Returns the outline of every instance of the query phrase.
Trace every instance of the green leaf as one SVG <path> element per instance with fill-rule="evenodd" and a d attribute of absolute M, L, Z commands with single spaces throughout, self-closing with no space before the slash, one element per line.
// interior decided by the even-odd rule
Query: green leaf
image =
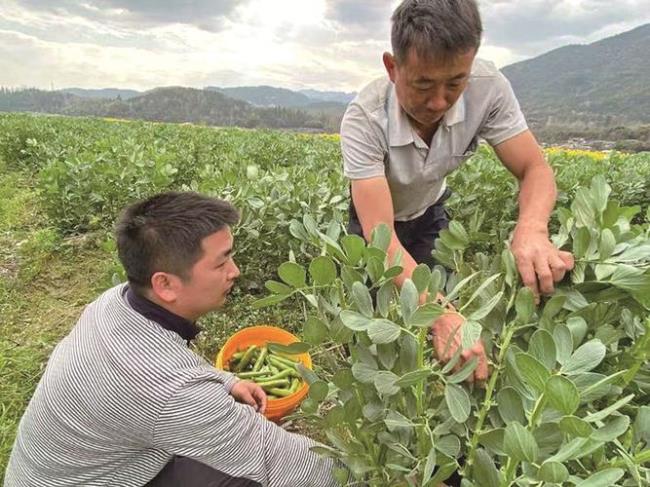
<path fill-rule="evenodd" d="M 385 344 L 380 344 L 376 345 L 377 352 L 377 356 L 381 364 L 385 369 L 390 370 L 392 369 L 396 362 L 398 357 L 398 350 L 395 343 L 391 343 Z"/>
<path fill-rule="evenodd" d="M 606 355 L 606 348 L 600 340 L 593 339 L 579 347 L 563 365 L 561 371 L 569 375 L 577 375 L 592 370 L 600 364 Z"/>
<path fill-rule="evenodd" d="M 423 293 L 428 288 L 431 278 L 431 271 L 426 264 L 419 264 L 413 271 L 411 278 L 416 287 L 418 294 Z"/>
<path fill-rule="evenodd" d="M 573 351 L 573 340 L 571 332 L 565 325 L 561 324 L 555 327 L 553 331 L 553 336 L 556 347 L 557 361 L 562 365 L 564 365 L 571 355 Z"/>
<path fill-rule="evenodd" d="M 490 286 L 495 280 L 502 276 L 498 273 L 491 276 L 480 284 L 480 286 L 473 292 L 471 296 L 464 304 L 460 310 L 461 313 L 478 297 L 484 292 L 486 288 Z"/>
<path fill-rule="evenodd" d="M 616 245 L 616 241 L 615 237 L 613 233 L 610 229 L 606 228 L 601 232 L 601 236 L 599 248 L 599 256 L 601 260 L 608 259 L 612 254 Z"/>
<path fill-rule="evenodd" d="M 358 362 L 353 364 L 351 370 L 354 378 L 360 382 L 365 383 L 374 383 L 374 380 L 378 373 L 377 368 L 362 362 Z"/>
<path fill-rule="evenodd" d="M 332 382 L 340 389 L 347 389 L 352 386 L 355 378 L 354 377 L 351 369 L 346 368 L 342 368 L 337 371 L 332 378 Z"/>
<path fill-rule="evenodd" d="M 550 319 L 556 316 L 562 309 L 566 301 L 566 296 L 554 295 L 545 304 L 542 314 L 544 318 Z"/>
<path fill-rule="evenodd" d="M 463 226 L 457 220 L 451 220 L 449 224 L 448 230 L 454 238 L 456 240 L 461 244 L 463 248 L 468 246 L 470 242 L 469 236 Z"/>
<path fill-rule="evenodd" d="M 552 370 L 554 368 L 556 361 L 556 352 L 555 341 L 552 335 L 547 330 L 539 329 L 534 332 L 530 339 L 529 343 L 528 352 L 545 366 L 548 370 Z"/>
<path fill-rule="evenodd" d="M 399 377 L 393 373 L 389 371 L 377 371 L 373 381 L 376 388 L 379 393 L 383 395 L 393 395 L 398 393 L 400 389 L 396 384 Z"/>
<path fill-rule="evenodd" d="M 453 289 L 446 295 L 446 300 L 450 302 L 454 300 L 458 296 L 460 292 L 469 282 L 471 280 L 479 274 L 479 272 L 475 272 L 470 275 L 464 278 L 460 281 L 454 285 Z M 448 283 L 449 284 L 451 283 L 451 279 Z"/>
<path fill-rule="evenodd" d="M 573 414 L 577 409 L 580 403 L 580 397 L 576 386 L 567 378 L 558 375 L 550 378 L 546 383 L 545 394 L 551 407 L 567 415 Z"/>
<path fill-rule="evenodd" d="M 489 454 L 484 449 L 477 449 L 475 454 L 474 477 L 479 483 L 480 487 L 499 487 L 501 482 L 501 476 Z"/>
<path fill-rule="evenodd" d="M 271 280 L 267 280 L 265 283 L 265 287 L 270 291 L 275 294 L 286 295 L 292 293 L 292 288 L 284 284 L 277 281 Z"/>
<path fill-rule="evenodd" d="M 629 402 L 634 398 L 634 394 L 631 394 L 617 401 L 613 404 L 601 410 L 594 413 L 588 414 L 584 419 L 589 422 L 595 422 L 600 421 L 619 409 L 623 406 Z"/>
<path fill-rule="evenodd" d="M 513 387 L 507 386 L 500 390 L 497 395 L 497 405 L 498 411 L 503 421 L 507 424 L 514 421 L 523 425 L 527 423 L 523 403 L 521 396 Z"/>
<path fill-rule="evenodd" d="M 566 325 L 570 331 L 573 338 L 572 342 L 574 346 L 581 344 L 588 330 L 588 326 L 584 318 L 577 316 L 573 316 L 567 320 Z"/>
<path fill-rule="evenodd" d="M 464 363 L 459 371 L 447 377 L 447 383 L 457 384 L 462 382 L 472 375 L 478 364 L 478 358 L 474 355 L 470 360 Z"/>
<path fill-rule="evenodd" d="M 354 331 L 366 331 L 372 323 L 372 320 L 354 311 L 348 310 L 342 310 L 339 316 L 342 322 L 346 327 Z"/>
<path fill-rule="evenodd" d="M 572 437 L 578 437 L 585 438 L 589 437 L 593 433 L 593 429 L 589 423 L 577 417 L 573 416 L 565 416 L 560 420 L 559 425 L 560 430 L 564 433 Z"/>
<path fill-rule="evenodd" d="M 618 416 L 602 427 L 597 429 L 591 436 L 595 441 L 604 441 L 606 442 L 613 441 L 627 431 L 630 424 L 630 418 L 626 416 Z"/>
<path fill-rule="evenodd" d="M 426 304 L 419 306 L 406 323 L 411 326 L 427 328 L 431 327 L 434 321 L 444 313 L 444 309 L 440 305 L 432 303 L 426 303 Z"/>
<path fill-rule="evenodd" d="M 592 179 L 591 188 L 591 198 L 594 204 L 594 208 L 598 214 L 602 214 L 605 210 L 607 206 L 608 198 L 611 192 L 611 187 L 607 183 L 604 175 L 598 174 Z"/>
<path fill-rule="evenodd" d="M 438 439 L 435 445 L 438 451 L 449 457 L 454 458 L 458 456 L 460 452 L 461 447 L 460 442 L 457 436 L 453 435 L 448 435 L 442 437 Z"/>
<path fill-rule="evenodd" d="M 392 281 L 386 281 L 380 288 L 377 293 L 376 297 L 376 301 L 377 309 L 382 317 L 387 318 L 390 310 L 390 305 L 394 295 L 395 286 Z"/>
<path fill-rule="evenodd" d="M 447 406 L 452 416 L 457 423 L 464 423 L 468 418 L 470 413 L 471 407 L 470 399 L 465 389 L 460 386 L 453 384 L 446 384 L 444 393 Z"/>
<path fill-rule="evenodd" d="M 578 483 L 575 487 L 609 487 L 620 479 L 624 474 L 624 470 L 617 468 L 610 468 L 608 469 L 602 470 L 592 475 L 586 479 Z"/>
<path fill-rule="evenodd" d="M 391 240 L 392 233 L 391 229 L 385 223 L 381 223 L 373 228 L 371 236 L 371 246 L 379 249 L 386 253 Z"/>
<path fill-rule="evenodd" d="M 515 308 L 518 322 L 522 324 L 530 323 L 535 309 L 535 302 L 533 293 L 528 287 L 522 287 L 518 292 L 515 299 Z"/>
<path fill-rule="evenodd" d="M 352 296 L 355 303 L 361 314 L 368 318 L 373 318 L 374 314 L 372 299 L 367 287 L 363 283 L 359 282 L 355 282 L 352 287 Z"/>
<path fill-rule="evenodd" d="M 310 350 L 310 345 L 306 343 L 302 342 L 294 342 L 290 344 L 286 345 L 278 343 L 272 342 L 268 342 L 267 345 L 269 351 L 280 354 L 287 355 L 296 355 L 306 353 Z"/>
<path fill-rule="evenodd" d="M 416 425 L 400 413 L 392 410 L 388 412 L 384 421 L 388 430 L 392 432 L 399 428 L 411 428 Z"/>
<path fill-rule="evenodd" d="M 382 276 L 382 278 L 387 280 L 391 280 L 403 273 L 403 267 L 399 266 L 400 265 L 395 265 L 385 270 Z"/>
<path fill-rule="evenodd" d="M 477 322 L 468 320 L 463 323 L 461 330 L 461 345 L 464 350 L 471 349 L 479 340 L 481 336 L 482 329 L 481 325 Z"/>
<path fill-rule="evenodd" d="M 650 406 L 641 406 L 638 411 L 633 427 L 634 435 L 634 442 L 637 443 L 641 441 L 648 443 L 650 443 Z M 648 220 L 650 221 L 650 217 Z"/>
<path fill-rule="evenodd" d="M 435 267 L 431 274 L 431 279 L 428 290 L 430 295 L 435 297 L 444 285 L 444 279 L 443 274 L 439 267 Z"/>
<path fill-rule="evenodd" d="M 507 425 L 505 429 L 504 442 L 504 450 L 508 456 L 517 461 L 522 461 L 535 462 L 538 455 L 538 447 L 533 434 L 518 422 L 512 422 Z"/>
<path fill-rule="evenodd" d="M 351 292 L 354 282 L 364 282 L 363 276 L 355 269 L 351 267 L 347 266 L 343 266 L 341 270 L 341 277 L 347 289 Z"/>
<path fill-rule="evenodd" d="M 433 446 L 428 453 L 423 471 L 422 478 L 424 484 L 429 479 L 433 473 L 434 469 L 436 465 L 436 450 Z"/>
<path fill-rule="evenodd" d="M 323 381 L 319 380 L 312 383 L 309 388 L 309 395 L 314 401 L 321 402 L 327 397 L 329 390 L 327 383 Z"/>
<path fill-rule="evenodd" d="M 468 316 L 468 320 L 472 321 L 476 321 L 480 320 L 484 318 L 501 302 L 503 295 L 503 291 L 500 291 Z"/>
<path fill-rule="evenodd" d="M 404 388 L 412 386 L 424 380 L 428 377 L 433 373 L 431 369 L 426 368 L 422 368 L 417 370 L 408 372 L 400 377 L 394 384 L 400 387 Z"/>
<path fill-rule="evenodd" d="M 337 274 L 336 271 L 336 267 L 332 259 L 326 256 L 318 256 L 310 263 L 309 272 L 315 285 L 330 285 L 335 279 Z"/>
<path fill-rule="evenodd" d="M 305 341 L 311 345 L 318 345 L 322 343 L 327 337 L 329 331 L 325 323 L 313 316 L 310 316 L 307 320 L 304 326 L 303 331 L 303 336 Z"/>
<path fill-rule="evenodd" d="M 401 333 L 401 328 L 395 323 L 386 319 L 373 319 L 367 329 L 368 335 L 374 344 L 382 344 L 391 343 L 398 339 Z"/>
<path fill-rule="evenodd" d="M 402 317 L 406 323 L 412 316 L 418 306 L 419 295 L 416 287 L 412 280 L 406 279 L 402 285 L 400 296 L 400 304 Z"/>
<path fill-rule="evenodd" d="M 357 265 L 362 258 L 365 247 L 365 240 L 361 237 L 357 235 L 347 235 L 341 238 L 341 244 L 344 251 L 347 257 L 348 263 L 351 265 Z"/>
<path fill-rule="evenodd" d="M 503 445 L 505 430 L 504 428 L 500 428 L 496 429 L 490 430 L 480 435 L 479 439 L 479 443 L 488 449 L 495 454 L 504 456 L 506 455 L 503 449 Z"/>
<path fill-rule="evenodd" d="M 278 275 L 285 283 L 295 288 L 300 288 L 306 286 L 306 273 L 303 267 L 293 262 L 284 262 L 278 269 Z"/>
<path fill-rule="evenodd" d="M 296 367 L 296 368 L 304 380 L 309 384 L 311 384 L 319 380 L 317 374 L 307 367 L 300 363 Z"/>
<path fill-rule="evenodd" d="M 545 482 L 556 483 L 562 483 L 566 481 L 569 477 L 569 472 L 567 468 L 561 463 L 557 462 L 544 462 L 540 468 L 537 474 L 537 479 Z"/>
<path fill-rule="evenodd" d="M 383 261 L 378 258 L 373 256 L 368 259 L 366 269 L 371 280 L 374 283 L 378 282 L 381 278 L 383 274 L 384 270 L 384 266 Z"/>
<path fill-rule="evenodd" d="M 533 388 L 536 392 L 540 393 L 544 391 L 547 382 L 550 376 L 550 372 L 542 363 L 532 356 L 526 353 L 517 353 L 515 357 L 515 362 L 522 377 L 527 384 Z"/>

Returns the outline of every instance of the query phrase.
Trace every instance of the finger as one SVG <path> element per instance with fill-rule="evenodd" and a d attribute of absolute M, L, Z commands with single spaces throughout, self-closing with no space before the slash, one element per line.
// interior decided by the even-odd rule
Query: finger
<path fill-rule="evenodd" d="M 253 395 L 256 401 L 258 411 L 263 414 L 266 408 L 267 400 L 266 394 L 261 387 L 258 386 L 253 389 Z"/>
<path fill-rule="evenodd" d="M 242 392 L 241 399 L 241 401 L 256 408 L 257 404 L 249 389 L 246 389 L 246 390 Z"/>
<path fill-rule="evenodd" d="M 553 293 L 554 289 L 553 279 L 553 275 L 550 267 L 548 259 L 545 255 L 542 255 L 537 257 L 535 261 L 535 270 L 539 283 L 539 289 L 540 293 L 548 295 Z"/>
<path fill-rule="evenodd" d="M 560 258 L 564 261 L 566 270 L 571 270 L 574 268 L 575 264 L 574 256 L 570 252 L 564 251 L 559 251 L 558 253 Z"/>
<path fill-rule="evenodd" d="M 566 272 L 566 265 L 564 261 L 560 258 L 558 253 L 554 253 L 549 256 L 549 265 L 551 270 L 552 276 L 554 282 L 558 282 L 562 280 Z"/>
<path fill-rule="evenodd" d="M 477 344 L 473 349 L 475 354 L 478 358 L 478 363 L 473 375 L 478 382 L 483 382 L 487 380 L 488 374 L 488 366 L 487 357 L 484 348 L 482 344 Z"/>
<path fill-rule="evenodd" d="M 523 259 L 517 259 L 517 264 L 520 275 L 522 279 L 523 284 L 530 289 L 533 293 L 535 297 L 535 300 L 538 304 L 539 300 L 539 290 L 537 284 L 537 278 L 533 264 L 531 260 L 522 258 Z"/>

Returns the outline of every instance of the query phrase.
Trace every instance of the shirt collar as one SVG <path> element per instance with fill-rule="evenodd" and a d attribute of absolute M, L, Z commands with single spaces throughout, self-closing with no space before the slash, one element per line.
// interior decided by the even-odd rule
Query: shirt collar
<path fill-rule="evenodd" d="M 391 86 L 387 104 L 388 126 L 390 146 L 395 147 L 408 145 L 412 143 L 419 147 L 423 144 L 420 138 L 414 136 L 414 132 L 407 115 L 402 108 L 398 101 L 394 85 L 391 81 L 390 86 Z M 442 120 L 442 125 L 449 127 L 465 120 L 465 101 L 463 92 L 456 102 L 445 114 Z M 427 148 L 426 143 L 423 148 Z"/>
<path fill-rule="evenodd" d="M 135 311 L 158 324 L 163 328 L 174 332 L 181 336 L 189 344 L 201 330 L 197 324 L 168 310 L 144 297 L 138 294 L 129 286 L 126 293 L 127 301 Z"/>

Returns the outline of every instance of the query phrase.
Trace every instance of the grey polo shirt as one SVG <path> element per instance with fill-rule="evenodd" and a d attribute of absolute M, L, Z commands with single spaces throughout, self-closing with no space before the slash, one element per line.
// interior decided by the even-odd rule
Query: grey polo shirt
<path fill-rule="evenodd" d="M 395 220 L 408 221 L 418 217 L 441 196 L 445 189 L 445 177 L 469 158 L 475 152 L 479 136 L 494 146 L 526 130 L 527 125 L 509 82 L 491 62 L 475 59 L 466 89 L 445 115 L 429 146 L 416 133 L 398 102 L 393 83 L 387 78 L 378 79 L 366 86 L 348 106 L 341 125 L 341 143 L 345 176 L 352 180 L 383 176 L 387 178 L 392 196 Z"/>

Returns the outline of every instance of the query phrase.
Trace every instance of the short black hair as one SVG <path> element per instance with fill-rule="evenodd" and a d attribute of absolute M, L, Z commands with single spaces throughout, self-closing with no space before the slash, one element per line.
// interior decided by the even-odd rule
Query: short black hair
<path fill-rule="evenodd" d="M 482 24 L 476 0 L 404 0 L 395 10 L 392 16 L 391 43 L 395 59 L 400 63 L 405 61 L 410 50 L 414 48 L 419 57 L 426 59 L 443 58 L 476 49 L 480 46 L 482 31 Z"/>
<path fill-rule="evenodd" d="M 204 255 L 201 243 L 204 238 L 228 226 L 232 226 L 239 221 L 239 214 L 236 208 L 226 201 L 192 192 L 164 192 L 131 205 L 124 210 L 116 225 L 115 233 L 119 258 L 126 272 L 129 283 L 134 290 L 141 293 L 145 290 L 151 288 L 151 276 L 157 272 L 167 272 L 188 279 L 192 266 Z"/>

